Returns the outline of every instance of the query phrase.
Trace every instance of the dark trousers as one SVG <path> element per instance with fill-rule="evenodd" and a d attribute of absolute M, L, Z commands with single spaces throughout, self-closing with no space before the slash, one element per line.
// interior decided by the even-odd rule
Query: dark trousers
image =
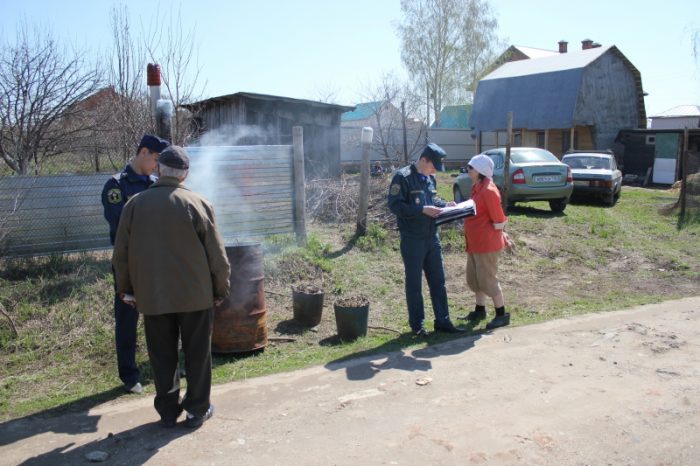
<path fill-rule="evenodd" d="M 126 387 L 130 387 L 139 382 L 140 373 L 136 364 L 137 332 L 139 314 L 136 309 L 124 303 L 116 294 L 115 288 L 114 310 L 115 322 L 115 338 L 117 358 L 118 370 L 119 377 Z"/>
<path fill-rule="evenodd" d="M 177 339 L 181 337 L 187 375 L 187 390 L 181 406 L 189 413 L 198 416 L 204 415 L 210 405 L 211 377 L 211 335 L 213 320 L 212 308 L 202 311 L 153 315 L 144 315 L 144 322 L 147 346 L 154 377 L 156 392 L 154 403 L 155 408 L 162 418 L 170 419 L 179 413 L 180 374 L 178 363 L 179 352 Z"/>
<path fill-rule="evenodd" d="M 405 270 L 405 291 L 409 316 L 409 323 L 412 330 L 416 331 L 423 326 L 425 317 L 422 290 L 422 276 L 424 272 L 429 287 L 431 300 L 436 324 L 446 323 L 449 319 L 448 304 L 440 242 L 437 236 L 426 239 L 418 239 L 401 236 L 401 252 Z"/>

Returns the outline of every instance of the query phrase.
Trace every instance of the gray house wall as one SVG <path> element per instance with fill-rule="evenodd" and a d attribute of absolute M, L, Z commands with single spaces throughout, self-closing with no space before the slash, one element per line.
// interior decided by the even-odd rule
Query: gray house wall
<path fill-rule="evenodd" d="M 582 80 L 574 113 L 574 124 L 591 127 L 592 138 L 596 149 L 607 149 L 620 150 L 621 146 L 614 142 L 620 129 L 630 129 L 637 128 L 639 111 L 637 101 L 637 94 L 634 76 L 624 62 L 611 51 L 602 55 L 584 69 Z"/>

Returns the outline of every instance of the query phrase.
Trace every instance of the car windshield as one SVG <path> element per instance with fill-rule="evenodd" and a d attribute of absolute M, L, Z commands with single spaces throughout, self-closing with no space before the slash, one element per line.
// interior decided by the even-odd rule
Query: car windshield
<path fill-rule="evenodd" d="M 568 156 L 563 159 L 563 162 L 573 169 L 610 169 L 610 160 L 604 157 L 586 156 Z"/>
<path fill-rule="evenodd" d="M 539 149 L 530 149 L 528 150 L 514 150 L 511 155 L 512 162 L 517 163 L 547 162 L 560 162 L 554 155 L 549 152 L 545 150 Z"/>

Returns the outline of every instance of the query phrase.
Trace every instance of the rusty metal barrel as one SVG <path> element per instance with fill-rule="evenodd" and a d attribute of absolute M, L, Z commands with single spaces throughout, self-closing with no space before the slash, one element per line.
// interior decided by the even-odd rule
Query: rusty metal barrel
<path fill-rule="evenodd" d="M 215 308 L 212 341 L 212 353 L 236 353 L 254 351 L 264 348 L 267 344 L 266 311 L 263 286 L 264 278 L 262 247 L 260 243 L 245 243 L 225 248 L 231 266 L 230 285 L 230 295 L 221 305 Z"/>

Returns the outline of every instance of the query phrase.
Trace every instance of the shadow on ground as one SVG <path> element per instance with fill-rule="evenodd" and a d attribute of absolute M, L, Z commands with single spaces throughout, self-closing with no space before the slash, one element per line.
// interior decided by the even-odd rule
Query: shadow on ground
<path fill-rule="evenodd" d="M 413 372 L 426 372 L 433 368 L 430 359 L 438 357 L 459 354 L 469 350 L 485 334 L 472 331 L 474 326 L 470 324 L 467 328 L 467 333 L 462 336 L 447 335 L 432 333 L 426 340 L 419 340 L 410 333 L 401 334 L 395 339 L 376 347 L 336 359 L 324 366 L 330 371 L 345 370 L 347 380 L 368 380 L 384 370 L 395 369 Z M 343 343 L 335 336 L 321 341 L 320 345 L 335 345 Z M 427 346 L 408 352 L 403 350 L 419 343 L 425 341 Z"/>
<path fill-rule="evenodd" d="M 510 206 L 507 211 L 507 216 L 522 216 L 534 218 L 547 218 L 562 217 L 567 216 L 565 212 L 556 213 L 548 209 L 540 209 L 527 205 L 516 205 L 514 206 Z"/>
<path fill-rule="evenodd" d="M 100 416 L 88 415 L 89 411 L 96 406 L 124 397 L 128 398 L 136 396 L 127 394 L 121 384 L 114 388 L 82 398 L 39 412 L 0 423 L 0 446 L 9 445 L 23 439 L 40 435 L 45 432 L 62 433 L 72 435 L 82 434 L 97 431 L 97 426 Z M 142 362 L 138 364 L 140 375 L 140 381 L 144 387 L 153 383 L 150 362 Z M 70 423 L 65 421 L 66 415 L 70 419 Z"/>
<path fill-rule="evenodd" d="M 50 466 L 68 464 L 86 464 L 90 462 L 85 456 L 91 453 L 100 453 L 108 455 L 105 464 L 116 465 L 143 465 L 152 457 L 158 453 L 159 449 L 180 437 L 193 431 L 181 425 L 171 429 L 162 428 L 156 423 L 149 423 L 127 430 L 113 434 L 111 433 L 105 438 L 93 441 L 77 448 L 72 448 L 75 444 L 71 442 L 47 452 L 30 458 L 19 464 L 35 466 Z"/>

